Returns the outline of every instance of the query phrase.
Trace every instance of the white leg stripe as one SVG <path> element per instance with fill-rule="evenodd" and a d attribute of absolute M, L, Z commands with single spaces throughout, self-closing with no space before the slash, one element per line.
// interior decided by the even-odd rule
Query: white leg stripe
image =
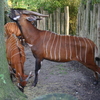
<path fill-rule="evenodd" d="M 54 38 L 50 49 L 50 55 L 52 60 L 52 56 L 53 52 L 51 52 L 55 49 L 51 49 L 54 47 L 53 46 L 55 40 L 56 34 L 54 34 Z"/>
<path fill-rule="evenodd" d="M 42 62 L 41 60 L 41 64 L 42 66 Z"/>
<path fill-rule="evenodd" d="M 40 70 L 38 70 L 38 75 L 40 72 Z"/>

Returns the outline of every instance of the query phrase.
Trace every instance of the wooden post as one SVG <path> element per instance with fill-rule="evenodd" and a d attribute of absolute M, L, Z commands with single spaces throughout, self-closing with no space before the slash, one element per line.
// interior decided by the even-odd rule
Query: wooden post
<path fill-rule="evenodd" d="M 93 31 L 92 38 L 95 44 L 96 44 L 97 39 L 96 41 L 97 33 L 95 31 L 96 26 L 95 28 L 96 22 L 95 24 L 96 20 L 96 5 L 94 3 L 93 10 Z"/>
<path fill-rule="evenodd" d="M 80 26 L 80 8 L 79 6 L 77 17 L 77 24 L 76 35 L 79 36 Z"/>
<path fill-rule="evenodd" d="M 48 21 L 49 17 L 45 17 L 45 30 L 48 30 Z M 46 12 L 45 10 L 45 15 L 49 15 L 47 10 Z"/>
<path fill-rule="evenodd" d="M 65 29 L 64 26 L 64 13 L 61 13 L 61 19 L 60 17 L 61 23 L 61 27 L 60 25 L 61 29 L 60 30 L 62 31 L 59 33 L 64 34 L 65 34 L 64 29 Z"/>
<path fill-rule="evenodd" d="M 93 40 L 92 37 L 93 32 L 92 34 L 93 31 L 93 13 L 94 12 L 90 11 L 90 39 Z"/>
<path fill-rule="evenodd" d="M 86 14 L 85 12 L 86 17 L 86 21 L 84 25 L 85 25 L 85 34 L 84 32 L 85 36 L 85 37 L 89 38 L 89 33 L 90 21 L 89 22 L 90 18 L 90 2 L 92 1 L 88 0 L 87 0 L 86 9 Z"/>
<path fill-rule="evenodd" d="M 47 29 L 46 28 L 46 17 L 44 17 L 43 20 L 43 30 Z M 46 15 L 46 13 L 43 9 L 43 14 Z"/>
<path fill-rule="evenodd" d="M 53 14 L 53 30 L 56 34 L 57 31 L 56 30 L 56 11 L 54 11 Z"/>
<path fill-rule="evenodd" d="M 38 20 L 37 23 L 37 28 L 40 29 L 40 20 Z M 41 13 L 40 12 L 40 10 L 39 8 L 37 12 Z"/>
<path fill-rule="evenodd" d="M 49 13 L 48 24 L 48 29 L 50 32 L 50 15 Z"/>
<path fill-rule="evenodd" d="M 83 8 L 82 12 L 81 15 L 82 13 L 81 18 L 81 32 L 80 30 L 81 34 L 81 37 L 86 37 L 86 33 L 85 35 L 86 31 L 86 9 Z"/>
<path fill-rule="evenodd" d="M 99 56 L 100 58 L 100 4 L 98 4 L 98 14 L 97 27 L 98 30 L 97 35 L 97 44 Z"/>
<path fill-rule="evenodd" d="M 56 25 L 57 31 L 57 33 L 60 34 L 60 8 L 57 8 L 56 13 L 57 16 L 56 17 L 57 20 L 56 21 L 57 27 Z"/>
<path fill-rule="evenodd" d="M 50 14 L 50 31 L 52 31 L 52 14 Z"/>
<path fill-rule="evenodd" d="M 44 17 L 42 20 L 41 19 L 39 25 L 40 23 L 40 29 L 43 30 L 44 28 Z M 43 13 L 43 9 L 41 7 L 40 11 L 41 15 Z"/>
<path fill-rule="evenodd" d="M 69 35 L 69 7 L 68 6 L 64 8 L 65 18 L 65 34 L 68 35 Z"/>

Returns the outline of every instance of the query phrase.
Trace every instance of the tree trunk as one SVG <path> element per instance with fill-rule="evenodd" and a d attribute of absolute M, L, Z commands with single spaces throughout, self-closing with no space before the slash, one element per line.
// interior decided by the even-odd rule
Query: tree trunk
<path fill-rule="evenodd" d="M 9 76 L 8 66 L 6 58 L 5 48 L 4 35 L 4 27 L 3 29 L 4 25 L 4 0 L 0 0 L 0 100 L 26 100 L 26 96 L 15 86 L 14 85 L 11 81 L 10 76 L 9 78 L 10 74 Z"/>

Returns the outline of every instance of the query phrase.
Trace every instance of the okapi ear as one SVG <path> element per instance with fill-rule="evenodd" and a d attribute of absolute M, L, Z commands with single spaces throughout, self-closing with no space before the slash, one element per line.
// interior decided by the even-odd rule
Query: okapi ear
<path fill-rule="evenodd" d="M 35 20 L 42 20 L 42 18 L 38 18 Z"/>
<path fill-rule="evenodd" d="M 31 22 L 34 21 L 35 21 L 35 19 L 31 17 L 27 17 L 26 19 Z"/>

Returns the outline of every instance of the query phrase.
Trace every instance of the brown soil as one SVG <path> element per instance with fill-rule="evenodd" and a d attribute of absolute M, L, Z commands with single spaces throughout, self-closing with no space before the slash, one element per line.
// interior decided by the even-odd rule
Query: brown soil
<path fill-rule="evenodd" d="M 38 96 L 45 95 L 45 94 L 58 93 L 66 93 L 74 96 L 79 100 L 100 100 L 100 81 L 98 85 L 93 85 L 94 78 L 93 73 L 93 72 L 81 64 L 77 62 L 73 61 L 64 63 L 58 63 L 45 60 L 44 60 L 42 65 L 41 70 L 39 74 L 39 78 L 38 83 L 36 87 L 33 87 L 32 85 L 34 78 L 34 76 L 30 79 L 26 87 L 25 86 L 25 91 L 24 93 L 28 96 L 28 100 L 31 100 Z M 33 56 L 29 47 L 25 47 L 26 57 L 27 58 L 25 64 L 25 72 L 27 75 L 30 71 L 34 71 L 35 67 L 35 58 Z"/>

